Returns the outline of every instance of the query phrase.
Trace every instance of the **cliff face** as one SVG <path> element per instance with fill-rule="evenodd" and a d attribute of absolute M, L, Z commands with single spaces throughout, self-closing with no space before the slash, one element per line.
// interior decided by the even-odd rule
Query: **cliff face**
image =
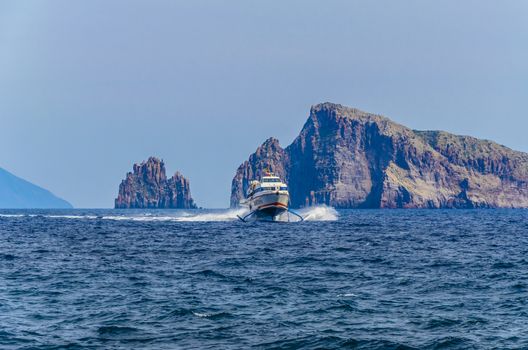
<path fill-rule="evenodd" d="M 436 131 L 415 131 L 395 123 L 384 117 L 335 104 L 325 103 L 312 107 L 309 117 L 299 135 L 289 147 L 282 149 L 276 139 L 269 139 L 245 162 L 239 167 L 232 183 L 231 205 L 235 207 L 246 191 L 249 181 L 259 176 L 261 171 L 268 167 L 286 180 L 290 187 L 291 205 L 295 207 L 324 204 L 340 208 L 465 208 L 488 207 L 528 207 L 528 154 L 515 151 L 492 142 Z"/>
<path fill-rule="evenodd" d="M 278 139 L 270 138 L 261 145 L 254 154 L 249 157 L 249 160 L 240 165 L 232 182 L 231 207 L 236 207 L 245 194 L 249 186 L 249 181 L 260 178 L 264 171 L 269 170 L 281 177 L 284 181 L 288 181 L 288 173 L 286 167 L 289 163 L 284 150 L 280 147 Z"/>
<path fill-rule="evenodd" d="M 132 172 L 127 173 L 126 178 L 120 183 L 118 196 L 115 201 L 115 208 L 170 208 L 189 209 L 196 208 L 190 192 L 190 182 L 178 172 L 172 177 L 167 180 L 164 163 L 159 159 L 151 156 L 147 161 L 140 164 L 134 164 Z"/>

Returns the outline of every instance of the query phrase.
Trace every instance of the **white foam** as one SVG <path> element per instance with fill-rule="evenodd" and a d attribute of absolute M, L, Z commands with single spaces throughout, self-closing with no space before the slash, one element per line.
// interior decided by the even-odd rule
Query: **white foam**
<path fill-rule="evenodd" d="M 95 219 L 98 217 L 94 215 L 50 215 L 30 214 L 0 214 L 0 217 L 34 217 L 55 218 L 76 219 Z"/>
<path fill-rule="evenodd" d="M 235 209 L 231 210 L 225 210 L 227 211 L 209 213 L 189 214 L 186 216 L 179 217 L 177 221 L 227 221 L 238 220 L 237 215 L 241 216 L 248 210 L 244 209 Z"/>
<path fill-rule="evenodd" d="M 43 217 L 52 218 L 56 218 L 75 219 L 95 219 L 98 217 L 94 215 L 43 215 Z"/>
<path fill-rule="evenodd" d="M 180 211 L 163 215 L 157 215 L 152 213 L 112 215 L 96 216 L 98 215 L 54 215 L 48 214 L 44 215 L 34 214 L 0 214 L 0 217 L 33 217 L 56 218 L 79 220 L 93 220 L 97 219 L 119 221 L 157 222 L 221 222 L 238 220 L 237 215 L 242 217 L 248 213 L 247 209 L 242 208 L 240 209 L 235 209 L 208 211 L 207 212 L 199 211 L 195 212 L 191 211 Z M 299 213 L 306 221 L 332 221 L 337 220 L 338 214 L 336 210 L 330 207 L 321 206 L 302 209 Z"/>
<path fill-rule="evenodd" d="M 346 293 L 344 294 L 339 294 L 336 296 L 341 297 L 355 297 L 358 295 L 351 293 Z"/>
<path fill-rule="evenodd" d="M 176 222 L 208 222 L 229 221 L 238 220 L 237 215 L 241 215 L 247 210 L 243 209 L 239 209 L 235 210 L 229 210 L 209 212 L 179 212 L 174 215 L 156 216 L 149 213 L 138 215 L 134 215 L 128 216 L 124 215 L 106 216 L 101 217 L 104 220 L 113 220 L 117 221 L 126 220 L 132 221 L 153 222 L 173 221 Z"/>
<path fill-rule="evenodd" d="M 299 213 L 303 217 L 305 221 L 334 221 L 338 220 L 339 213 L 333 208 L 326 206 L 314 206 L 316 207 L 311 207 L 300 210 Z"/>
<path fill-rule="evenodd" d="M 121 221 L 171 221 L 171 217 L 167 216 L 163 216 L 157 217 L 138 215 L 134 216 L 120 215 L 111 216 L 113 215 L 109 216 L 103 216 L 100 218 L 104 220 Z"/>
<path fill-rule="evenodd" d="M 39 217 L 59 219 L 77 219 L 92 220 L 96 219 L 120 221 L 132 221 L 155 222 L 173 221 L 178 222 L 194 221 L 195 222 L 229 221 L 238 220 L 237 215 L 242 215 L 247 211 L 244 209 L 239 209 L 235 210 L 229 210 L 209 212 L 177 212 L 172 215 L 157 216 L 151 213 L 147 213 L 134 215 L 107 215 L 103 216 L 91 215 L 77 215 L 25 214 L 0 214 L 0 217 L 10 218 L 29 217 Z"/>

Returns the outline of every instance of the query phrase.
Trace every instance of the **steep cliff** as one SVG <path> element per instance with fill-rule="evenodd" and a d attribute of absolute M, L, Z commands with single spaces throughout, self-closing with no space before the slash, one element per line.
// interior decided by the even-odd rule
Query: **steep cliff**
<path fill-rule="evenodd" d="M 292 207 L 299 207 L 320 204 L 330 205 L 339 208 L 465 208 L 488 207 L 528 207 L 528 154 L 514 151 L 493 142 L 436 131 L 415 131 L 393 122 L 384 117 L 335 104 L 324 103 L 312 107 L 309 117 L 298 137 L 285 149 L 281 148 L 277 140 L 269 139 L 245 162 L 239 167 L 232 183 L 231 205 L 236 206 L 247 188 L 249 181 L 259 176 L 262 169 L 269 168 L 284 178 L 289 183 Z"/>
<path fill-rule="evenodd" d="M 120 183 L 118 196 L 115 201 L 115 208 L 170 208 L 191 209 L 196 207 L 191 196 L 189 181 L 178 172 L 172 177 L 167 180 L 164 163 L 159 159 L 151 156 L 148 160 L 139 164 L 134 164 L 132 172 L 127 173 L 126 178 Z"/>

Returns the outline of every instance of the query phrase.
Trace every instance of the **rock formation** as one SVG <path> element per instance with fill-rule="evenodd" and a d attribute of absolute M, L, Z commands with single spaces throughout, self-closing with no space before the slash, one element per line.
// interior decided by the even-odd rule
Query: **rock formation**
<path fill-rule="evenodd" d="M 480 140 L 466 136 L 459 136 L 439 131 L 415 131 L 393 122 L 385 117 L 330 103 L 324 103 L 312 107 L 308 119 L 298 137 L 283 150 L 276 139 L 270 138 L 239 167 L 232 182 L 231 206 L 237 206 L 252 179 L 258 178 L 264 169 L 268 168 L 278 174 L 289 184 L 292 208 L 321 204 L 342 208 L 469 208 L 528 207 L 528 154 L 515 151 L 490 141 Z"/>
<path fill-rule="evenodd" d="M 190 209 L 197 208 L 191 196 L 189 181 L 178 172 L 172 177 L 167 180 L 165 169 L 164 162 L 157 158 L 151 156 L 148 160 L 139 164 L 134 164 L 132 172 L 127 173 L 126 177 L 120 184 L 118 196 L 115 201 L 115 208 L 169 208 Z"/>

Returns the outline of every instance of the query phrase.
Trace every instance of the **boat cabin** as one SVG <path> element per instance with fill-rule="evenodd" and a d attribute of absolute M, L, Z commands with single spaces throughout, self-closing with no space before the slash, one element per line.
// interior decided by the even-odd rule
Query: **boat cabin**
<path fill-rule="evenodd" d="M 247 195 L 247 197 L 250 197 L 257 193 L 264 191 L 288 191 L 288 188 L 286 184 L 282 182 L 282 181 L 278 176 L 270 175 L 265 176 L 261 177 L 260 181 L 251 181 L 250 184 Z"/>

